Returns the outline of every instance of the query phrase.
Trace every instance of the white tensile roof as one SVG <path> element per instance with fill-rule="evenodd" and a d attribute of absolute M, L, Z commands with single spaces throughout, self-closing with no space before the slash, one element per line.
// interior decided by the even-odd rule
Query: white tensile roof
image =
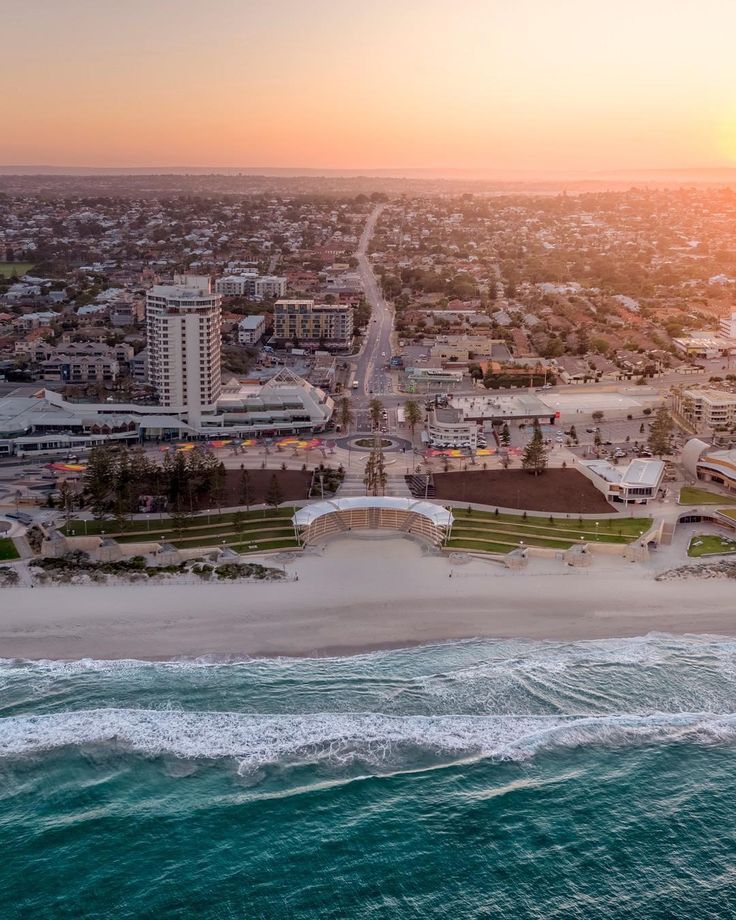
<path fill-rule="evenodd" d="M 316 502 L 297 510 L 293 518 L 293 523 L 298 527 L 307 526 L 320 517 L 334 512 L 372 508 L 397 510 L 416 513 L 428 518 L 437 526 L 450 527 L 454 516 L 445 508 L 431 502 L 401 497 L 377 496 L 359 496 L 357 497 L 339 498 Z"/>

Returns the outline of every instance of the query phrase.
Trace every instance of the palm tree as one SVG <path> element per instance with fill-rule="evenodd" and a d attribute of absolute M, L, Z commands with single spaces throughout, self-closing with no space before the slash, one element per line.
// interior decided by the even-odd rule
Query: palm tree
<path fill-rule="evenodd" d="M 414 438 L 416 426 L 423 422 L 423 413 L 418 403 L 414 400 L 407 400 L 404 405 L 406 422 L 410 430 L 412 443 L 414 442 Z"/>
<path fill-rule="evenodd" d="M 340 402 L 339 409 L 339 414 L 340 424 L 345 433 L 349 433 L 350 428 L 356 419 L 350 401 L 347 397 L 343 397 Z"/>
<path fill-rule="evenodd" d="M 383 405 L 379 399 L 373 397 L 369 404 L 369 413 L 372 426 L 375 429 L 379 429 L 383 410 Z"/>

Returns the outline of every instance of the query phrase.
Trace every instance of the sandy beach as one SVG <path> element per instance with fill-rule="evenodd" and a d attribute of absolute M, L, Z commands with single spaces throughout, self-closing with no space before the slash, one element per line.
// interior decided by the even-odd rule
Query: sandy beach
<path fill-rule="evenodd" d="M 732 581 L 716 579 L 655 582 L 652 568 L 599 559 L 589 570 L 563 569 L 560 564 L 534 559 L 525 573 L 512 573 L 480 560 L 453 566 L 446 557 L 425 555 L 421 548 L 408 540 L 385 540 L 350 540 L 331 543 L 322 554 L 299 557 L 287 567 L 299 580 L 284 583 L 99 587 L 58 587 L 5 589 L 0 595 L 0 657 L 49 658 L 159 658 L 208 655 L 328 655 L 478 636 L 571 639 L 629 636 L 655 632 L 736 634 L 736 587 Z"/>

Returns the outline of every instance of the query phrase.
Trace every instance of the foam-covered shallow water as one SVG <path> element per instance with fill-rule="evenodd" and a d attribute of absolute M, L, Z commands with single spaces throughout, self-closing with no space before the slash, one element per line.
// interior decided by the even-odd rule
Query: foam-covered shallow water
<path fill-rule="evenodd" d="M 567 642 L 476 640 L 338 658 L 165 661 L 0 662 L 0 918 L 86 918 L 417 917 L 736 917 L 736 640 L 711 636 L 651 635 L 637 639 Z"/>

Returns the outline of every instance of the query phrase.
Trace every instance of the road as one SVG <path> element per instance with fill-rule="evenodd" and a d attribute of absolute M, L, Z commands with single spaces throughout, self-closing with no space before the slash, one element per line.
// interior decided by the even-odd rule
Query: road
<path fill-rule="evenodd" d="M 374 396 L 382 396 L 391 392 L 391 379 L 389 373 L 384 370 L 391 356 L 391 346 L 390 339 L 393 328 L 393 312 L 384 299 L 368 256 L 368 246 L 384 205 L 378 205 L 370 214 L 360 239 L 356 255 L 366 299 L 371 307 L 372 313 L 363 347 L 356 364 L 354 377 L 359 383 L 359 388 L 354 393 L 357 408 L 364 405 Z"/>

